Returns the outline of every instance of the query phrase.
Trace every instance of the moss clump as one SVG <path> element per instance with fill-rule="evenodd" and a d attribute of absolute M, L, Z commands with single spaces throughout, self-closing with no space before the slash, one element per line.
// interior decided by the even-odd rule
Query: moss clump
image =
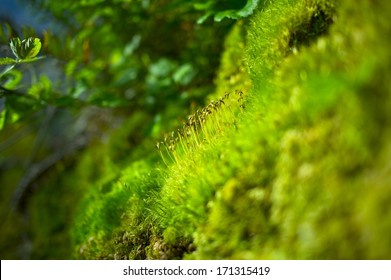
<path fill-rule="evenodd" d="M 385 21 L 391 10 L 384 4 L 374 4 L 370 1 L 296 1 L 266 1 L 247 22 L 238 22 L 227 37 L 221 67 L 216 79 L 217 89 L 208 98 L 225 102 L 203 123 L 201 115 L 211 109 L 209 105 L 189 117 L 184 123 L 184 127 L 158 143 L 158 149 L 165 149 L 162 153 L 165 165 L 129 165 L 126 171 L 134 174 L 144 169 L 145 178 L 120 176 L 123 185 L 109 181 L 110 189 L 104 193 L 102 187 L 97 189 L 93 206 L 90 201 L 83 212 L 92 214 L 76 233 L 86 229 L 91 233 L 84 233 L 82 244 L 92 253 L 83 257 L 92 258 L 102 255 L 116 258 L 201 259 L 386 259 L 390 257 L 391 240 L 387 234 L 391 229 L 389 175 L 389 158 L 391 146 L 387 141 L 390 134 L 391 95 L 386 81 L 390 71 L 390 55 L 388 50 L 390 25 Z M 244 89 L 243 103 L 227 106 L 225 96 L 235 96 Z M 93 236 L 94 244 L 85 243 L 89 236 Z M 102 225 L 110 225 L 106 230 Z"/>
<path fill-rule="evenodd" d="M 134 163 L 122 172 L 118 178 L 102 178 L 90 192 L 81 205 L 79 211 L 80 214 L 76 221 L 73 231 L 73 239 L 75 247 L 75 257 L 88 259 L 95 258 L 113 258 L 126 259 L 130 254 L 134 258 L 145 258 L 145 252 L 141 252 L 145 249 L 149 236 L 146 232 L 151 231 L 151 224 L 146 221 L 148 217 L 149 199 L 150 194 L 157 191 L 159 185 L 150 173 L 150 168 L 147 161 L 140 161 Z M 129 226 L 133 229 L 130 233 L 126 230 Z"/>
<path fill-rule="evenodd" d="M 158 136 L 163 127 L 172 129 L 178 121 L 173 121 L 168 125 L 152 120 L 140 112 L 123 126 L 108 143 L 86 153 L 76 169 L 85 194 L 77 209 L 71 233 L 75 258 L 91 259 L 369 259 L 389 259 L 391 255 L 391 191 L 389 187 L 391 146 L 388 140 L 391 135 L 391 94 L 388 83 L 391 70 L 390 37 L 391 25 L 388 20 L 391 6 L 377 1 L 278 0 L 263 2 L 248 20 L 238 21 L 226 38 L 220 67 L 216 76 L 216 90 L 207 97 L 208 104 L 183 120 L 183 126 L 159 140 Z M 153 150 L 153 140 L 145 139 L 149 134 L 156 138 L 158 150 Z M 118 141 L 130 135 L 138 137 L 126 142 Z M 145 119 L 149 120 L 148 125 L 142 126 Z"/>
<path fill-rule="evenodd" d="M 388 34 L 390 27 L 384 24 L 390 8 L 363 1 L 358 5 L 350 0 L 335 9 L 331 1 L 277 1 L 253 16 L 247 44 L 247 61 L 254 87 L 249 96 L 250 107 L 238 126 L 246 127 L 233 135 L 230 144 L 223 148 L 230 152 L 228 165 L 232 168 L 240 166 L 232 176 L 226 176 L 226 183 L 218 187 L 215 197 L 211 201 L 208 219 L 196 234 L 196 252 L 189 257 L 196 258 L 285 258 L 293 259 L 314 258 L 346 259 L 357 258 L 389 258 L 390 251 L 379 249 L 375 252 L 370 247 L 391 242 L 385 237 L 389 229 L 389 218 L 370 229 L 363 217 L 370 207 L 375 212 L 380 209 L 389 213 L 382 203 L 374 208 L 373 188 L 368 185 L 384 185 L 386 178 L 379 172 L 388 166 L 381 159 L 390 147 L 385 141 L 389 134 L 389 111 L 390 91 L 383 84 L 390 69 L 390 55 L 385 53 L 390 40 L 379 34 Z M 292 33 L 297 37 L 298 32 L 290 30 L 292 26 L 300 27 L 319 12 L 311 7 L 321 7 L 325 26 L 330 24 L 329 19 L 334 19 L 327 32 L 321 31 L 315 38 L 312 33 L 298 51 L 290 52 Z M 390 201 L 388 189 L 380 187 L 378 191 L 383 195 L 382 201 Z M 221 169 L 221 161 L 207 170 Z M 368 184 L 368 174 L 377 173 L 377 179 L 371 176 Z M 374 108 L 381 108 L 376 113 Z"/>

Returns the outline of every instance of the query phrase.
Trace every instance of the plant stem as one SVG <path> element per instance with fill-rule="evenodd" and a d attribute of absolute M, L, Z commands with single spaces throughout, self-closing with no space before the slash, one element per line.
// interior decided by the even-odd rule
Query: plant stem
<path fill-rule="evenodd" d="M 14 64 L 10 66 L 10 67 L 0 74 L 0 78 L 12 70 L 17 64 L 17 63 Z"/>

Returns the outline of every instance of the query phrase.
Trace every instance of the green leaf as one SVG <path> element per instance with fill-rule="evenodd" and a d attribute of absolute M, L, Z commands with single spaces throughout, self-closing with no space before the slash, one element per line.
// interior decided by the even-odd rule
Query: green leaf
<path fill-rule="evenodd" d="M 17 38 L 12 38 L 11 37 L 10 42 L 9 44 L 12 51 L 14 55 L 18 58 L 20 58 L 18 52 L 19 54 L 19 51 L 21 47 L 21 43 L 20 38 L 16 37 Z"/>
<path fill-rule="evenodd" d="M 15 64 L 17 61 L 14 59 L 7 57 L 3 58 L 0 58 L 0 66 L 4 65 L 8 65 Z"/>
<path fill-rule="evenodd" d="M 228 10 L 216 13 L 214 20 L 218 22 L 225 18 L 240 19 L 238 18 L 246 17 L 252 14 L 255 8 L 257 7 L 259 0 L 248 0 L 246 4 L 242 9 L 238 10 Z"/>
<path fill-rule="evenodd" d="M 40 50 L 42 45 L 40 40 L 41 39 L 29 37 L 31 38 L 25 39 L 21 42 L 19 38 L 12 38 L 10 41 L 10 47 L 12 51 L 17 58 L 21 60 L 29 59 L 33 59 L 38 54 Z"/>
<path fill-rule="evenodd" d="M 36 38 L 29 38 L 22 41 L 22 53 L 23 59 L 29 59 L 33 58 L 38 54 L 40 50 L 42 45 L 40 39 Z"/>
<path fill-rule="evenodd" d="M 241 18 L 246 17 L 252 14 L 255 9 L 260 1 L 261 0 L 249 0 L 245 1 L 229 1 L 225 2 L 221 1 L 211 1 L 200 3 L 194 4 L 195 9 L 200 10 L 204 10 L 205 14 L 200 18 L 198 19 L 197 23 L 200 24 L 204 22 L 208 17 L 214 15 L 214 20 L 218 22 L 225 18 L 237 19 Z M 262 4 L 265 1 L 261 1 Z M 243 3 L 244 5 L 240 5 Z"/>
<path fill-rule="evenodd" d="M 39 56 L 41 57 L 28 58 L 18 61 L 19 65 L 21 63 L 27 63 L 34 62 L 41 59 L 46 58 L 43 56 Z"/>

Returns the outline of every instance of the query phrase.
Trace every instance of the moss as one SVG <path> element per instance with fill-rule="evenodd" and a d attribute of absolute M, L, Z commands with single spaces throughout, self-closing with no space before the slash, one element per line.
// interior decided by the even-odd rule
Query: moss
<path fill-rule="evenodd" d="M 344 259 L 389 258 L 389 242 L 389 192 L 387 187 L 389 146 L 390 96 L 386 81 L 389 74 L 390 58 L 388 51 L 388 37 L 378 34 L 389 34 L 390 28 L 385 19 L 389 13 L 388 5 L 373 4 L 369 1 L 348 1 L 338 4 L 334 1 L 295 1 L 282 0 L 266 2 L 251 18 L 249 22 L 238 22 L 227 37 L 220 69 L 216 79 L 217 90 L 209 96 L 209 101 L 234 90 L 245 90 L 246 108 L 232 105 L 230 117 L 218 109 L 209 123 L 198 122 L 190 138 L 167 138 L 166 165 L 134 164 L 127 167 L 130 177 L 119 176 L 129 188 L 108 178 L 108 189 L 101 186 L 81 213 L 92 213 L 76 246 L 88 250 L 87 258 L 103 258 L 214 259 Z M 143 170 L 146 177 L 142 179 L 133 175 Z M 175 150 L 182 140 L 183 148 Z M 154 175 L 158 179 L 152 184 Z"/>
<path fill-rule="evenodd" d="M 247 22 L 243 21 L 238 21 L 231 29 L 224 42 L 224 51 L 221 56 L 220 66 L 217 72 L 216 79 L 215 77 L 216 90 L 208 96 L 208 100 L 216 100 L 220 97 L 225 95 L 228 92 L 232 92 L 236 90 L 240 90 L 246 94 L 251 86 L 251 80 L 249 79 L 243 54 L 246 48 L 246 26 Z"/>
<path fill-rule="evenodd" d="M 148 203 L 148 198 L 151 192 L 157 191 L 158 185 L 149 172 L 149 166 L 147 162 L 140 161 L 134 163 L 122 172 L 118 178 L 103 178 L 99 183 L 99 180 L 95 186 L 84 199 L 78 211 L 80 214 L 73 229 L 73 240 L 76 250 L 76 256 L 89 259 L 92 258 L 123 258 L 128 257 L 129 252 L 124 252 L 125 248 L 131 251 L 141 246 L 140 238 L 147 244 L 148 240 L 147 234 L 141 238 L 140 231 L 149 227 L 148 221 L 144 221 L 148 212 L 144 210 L 149 208 Z M 123 238 L 123 242 L 120 246 L 117 238 Z M 140 253 L 134 254 L 137 257 Z"/>
<path fill-rule="evenodd" d="M 215 81 L 217 89 L 208 96 L 209 104 L 183 120 L 184 125 L 158 142 L 158 150 L 151 151 L 153 144 L 148 135 L 158 136 L 161 130 L 174 127 L 176 120 L 165 125 L 155 118 L 143 127 L 144 113 L 140 112 L 120 129 L 108 143 L 86 152 L 76 168 L 79 180 L 77 189 L 86 188 L 70 231 L 75 258 L 101 259 L 389 259 L 391 255 L 390 222 L 390 150 L 391 95 L 388 84 L 391 67 L 389 44 L 391 27 L 388 22 L 391 6 L 377 1 L 278 0 L 264 2 L 248 21 L 238 21 L 226 38 L 220 66 Z M 41 211 L 35 224 L 47 223 Z M 53 233 L 54 227 L 42 232 L 42 236 Z M 130 135 L 137 137 L 124 142 L 120 140 Z M 159 160 L 159 148 L 163 158 Z"/>
<path fill-rule="evenodd" d="M 373 95 L 380 94 L 384 103 L 389 105 L 389 91 L 379 83 L 375 86 L 372 82 L 386 80 L 385 75 L 380 78 L 376 68 L 385 69 L 390 61 L 384 51 L 389 40 L 372 37 L 373 26 L 381 26 L 387 12 L 372 6 L 366 13 L 352 2 L 340 6 L 336 15 L 333 8 L 326 12 L 331 16 L 325 17 L 325 26 L 330 24 L 328 18 L 338 19 L 324 32 L 309 37 L 297 52 L 289 52 L 289 39 L 294 32 L 283 33 L 290 26 L 303 26 L 302 22 L 312 22 L 308 12 L 312 6 L 319 7 L 324 1 L 302 2 L 277 1 L 255 15 L 249 31 L 247 61 L 254 86 L 248 98 L 251 105 L 237 125 L 247 128 L 234 133 L 224 149 L 229 151 L 228 169 L 237 171 L 225 176 L 226 184 L 215 185 L 216 195 L 208 204 L 210 208 L 207 220 L 195 233 L 196 250 L 189 258 L 323 258 L 340 259 L 363 258 L 388 258 L 390 253 L 379 249 L 376 253 L 369 249 L 362 236 L 368 234 L 368 227 L 355 217 L 362 212 L 352 205 L 368 205 L 361 200 L 374 190 L 367 185 L 366 171 L 383 169 L 372 164 L 388 145 L 383 142 L 388 133 L 385 108 L 375 113 L 372 106 L 381 106 L 369 100 L 379 100 Z M 389 223 L 385 221 L 377 226 L 371 223 L 378 239 L 370 242 L 382 244 Z M 359 30 L 359 42 L 352 38 L 351 30 Z M 208 170 L 222 169 L 218 162 L 208 166 Z M 363 94 L 369 85 L 373 86 L 370 94 Z M 353 14 L 357 16 L 356 21 L 349 21 Z M 389 27 L 385 27 L 380 33 L 387 33 Z M 376 179 L 382 184 L 384 178 L 380 176 Z M 360 29 L 353 27 L 360 22 Z M 379 17 L 376 21 L 373 17 L 374 13 Z M 379 48 L 376 54 L 372 50 Z"/>

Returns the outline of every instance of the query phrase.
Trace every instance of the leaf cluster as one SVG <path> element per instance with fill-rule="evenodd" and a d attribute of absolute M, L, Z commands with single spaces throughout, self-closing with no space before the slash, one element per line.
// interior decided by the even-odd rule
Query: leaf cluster
<path fill-rule="evenodd" d="M 39 38 L 35 38 L 31 37 L 21 41 L 19 37 L 15 37 L 10 39 L 9 46 L 16 58 L 17 59 L 13 59 L 8 57 L 0 58 L 0 66 L 14 64 L 32 62 L 40 58 L 35 57 L 40 52 L 42 44 Z M 4 72 L 0 74 L 0 77 L 4 75 Z"/>

